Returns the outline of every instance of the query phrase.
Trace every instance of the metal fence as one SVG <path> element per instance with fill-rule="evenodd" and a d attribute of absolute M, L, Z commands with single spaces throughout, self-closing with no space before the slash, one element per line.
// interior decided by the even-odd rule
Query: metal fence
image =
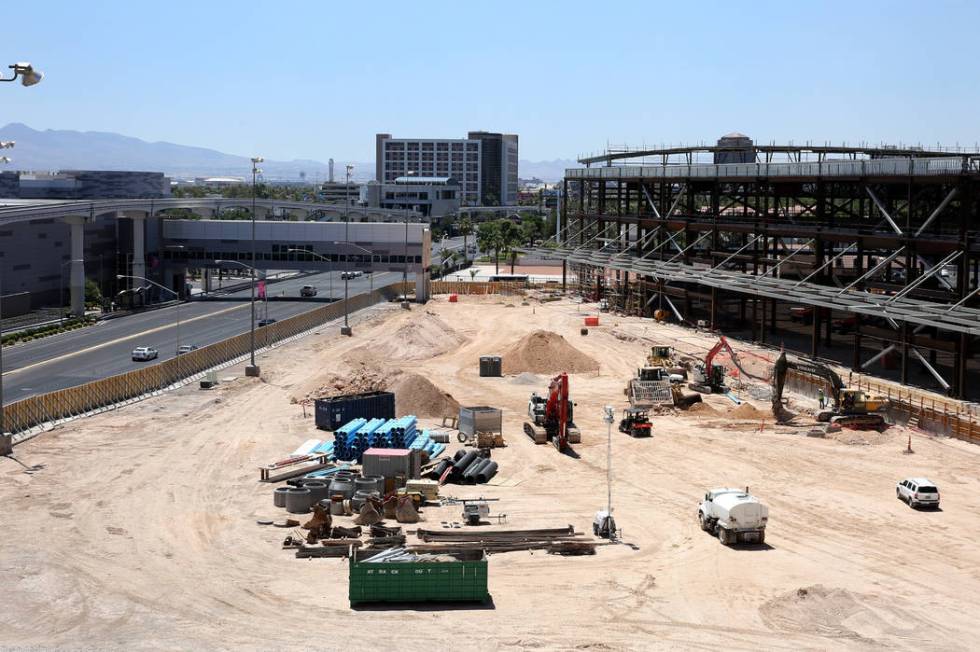
<path fill-rule="evenodd" d="M 69 388 L 30 397 L 4 406 L 5 430 L 11 433 L 19 433 L 47 423 L 83 414 L 163 389 L 177 382 L 246 354 L 250 349 L 250 333 L 245 333 L 153 365 Z M 344 314 L 344 301 L 339 301 L 256 329 L 256 348 L 263 348 L 338 318 Z M 348 300 L 349 311 L 353 312 L 383 301 L 395 298 L 401 290 L 401 282 L 376 289 L 371 293 L 358 295 Z"/>

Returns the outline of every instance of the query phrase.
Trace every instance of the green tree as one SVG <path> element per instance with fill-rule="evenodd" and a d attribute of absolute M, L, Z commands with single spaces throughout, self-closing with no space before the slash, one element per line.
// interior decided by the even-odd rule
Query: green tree
<path fill-rule="evenodd" d="M 496 273 L 499 273 L 499 253 L 503 246 L 503 241 L 499 221 L 485 222 L 480 224 L 477 230 L 477 241 L 480 248 L 485 251 L 493 251 L 494 255 L 495 267 Z"/>
<path fill-rule="evenodd" d="M 472 221 L 469 216 L 467 216 L 462 218 L 458 225 L 458 230 L 464 239 L 464 248 L 463 246 L 464 258 L 468 256 L 468 237 L 473 234 L 474 230 Z"/>
<path fill-rule="evenodd" d="M 510 261 L 510 273 L 514 275 L 514 269 L 517 258 L 519 254 L 518 248 L 522 246 L 524 242 L 524 233 L 521 227 L 516 223 L 508 219 L 501 219 L 496 221 L 500 235 L 500 249 L 506 253 Z"/>
<path fill-rule="evenodd" d="M 536 214 L 532 214 L 522 217 L 521 222 L 521 228 L 524 238 L 527 242 L 529 247 L 533 248 L 536 241 L 544 236 L 546 227 L 544 219 L 540 216 Z"/>
<path fill-rule="evenodd" d="M 101 291 L 98 285 L 94 280 L 86 279 L 85 284 L 85 304 L 99 304 L 102 300 L 102 296 Z"/>

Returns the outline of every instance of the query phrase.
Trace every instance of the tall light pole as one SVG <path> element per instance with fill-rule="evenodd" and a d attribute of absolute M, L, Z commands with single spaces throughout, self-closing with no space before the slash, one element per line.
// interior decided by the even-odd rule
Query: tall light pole
<path fill-rule="evenodd" d="M 255 283 L 256 271 L 254 267 L 250 267 L 252 275 L 250 309 L 251 313 L 250 338 L 251 357 L 249 366 L 245 369 L 246 376 L 260 376 L 260 370 L 255 361 L 255 324 L 256 320 L 255 309 Z M 256 166 L 264 161 L 262 156 L 251 157 L 252 167 L 252 200 L 251 223 L 251 261 L 254 266 L 256 258 L 256 183 L 257 175 L 262 171 Z"/>
<path fill-rule="evenodd" d="M 117 280 L 128 279 L 138 280 L 147 283 L 165 291 L 173 295 L 178 301 L 176 308 L 176 347 L 175 351 L 176 367 L 176 376 L 179 381 L 180 375 L 179 349 L 181 345 L 180 324 L 180 308 L 181 302 L 179 292 L 176 291 L 142 276 L 128 275 L 122 275 L 116 274 Z"/>
<path fill-rule="evenodd" d="M 255 361 L 255 292 L 256 268 L 236 260 L 217 259 L 213 262 L 217 265 L 228 264 L 238 265 L 251 271 L 251 314 L 250 337 L 250 365 L 246 367 L 246 376 L 259 376 L 260 370 Z"/>
<path fill-rule="evenodd" d="M 344 275 L 344 305 L 345 309 L 344 318 L 344 324 L 341 330 L 341 335 L 352 336 L 352 330 L 349 325 L 348 316 L 348 288 L 350 272 L 349 255 L 345 255 L 345 266 L 346 272 Z M 345 208 L 345 242 L 350 242 L 349 229 L 350 223 L 349 218 L 350 196 L 350 184 L 353 165 L 347 163 L 346 168 L 346 185 L 345 189 L 346 193 Z"/>
<path fill-rule="evenodd" d="M 43 73 L 34 70 L 31 64 L 27 62 L 19 62 L 7 67 L 13 70 L 13 75 L 9 78 L 0 77 L 0 82 L 12 82 L 20 77 L 22 85 L 26 87 L 34 85 L 41 81 Z M 0 450 L 12 450 L 12 436 L 6 435 L 5 411 L 3 401 L 3 389 L 2 378 L 3 372 L 2 349 L 2 337 L 0 337 Z M 0 285 L 0 336 L 2 336 L 2 285 Z M 9 148 L 14 146 L 14 141 L 7 141 L 3 143 L 3 148 Z M 1 157 L 4 163 L 10 163 L 10 157 Z"/>

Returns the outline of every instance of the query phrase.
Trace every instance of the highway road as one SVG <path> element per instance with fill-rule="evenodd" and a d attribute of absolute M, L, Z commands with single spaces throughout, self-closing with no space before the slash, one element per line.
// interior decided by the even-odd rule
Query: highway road
<path fill-rule="evenodd" d="M 180 343 L 204 346 L 248 331 L 250 323 L 249 292 L 248 288 L 215 299 L 194 301 L 102 321 L 92 327 L 3 348 L 3 404 L 7 404 L 34 395 L 68 387 L 132 370 L 149 363 L 131 361 L 131 351 L 138 346 L 150 346 L 160 351 L 159 361 L 173 357 L 177 347 L 177 317 L 180 313 Z M 257 319 L 264 318 L 267 304 L 269 318 L 279 320 L 299 314 L 330 302 L 328 291 L 332 281 L 334 298 L 343 299 L 343 284 L 339 271 L 292 278 L 268 285 L 269 303 L 257 302 Z M 374 273 L 373 286 L 379 287 L 401 280 L 402 274 L 394 272 Z M 350 296 L 369 291 L 371 278 L 366 276 L 349 281 Z M 318 296 L 313 299 L 299 299 L 299 290 L 304 284 L 318 287 Z"/>

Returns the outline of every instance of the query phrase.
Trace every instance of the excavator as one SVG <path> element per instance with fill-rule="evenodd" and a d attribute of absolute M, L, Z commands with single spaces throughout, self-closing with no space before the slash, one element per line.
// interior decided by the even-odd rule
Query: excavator
<path fill-rule="evenodd" d="M 782 405 L 782 396 L 788 370 L 793 370 L 820 378 L 830 387 L 831 408 L 823 410 L 816 415 L 819 422 L 828 422 L 836 426 L 854 429 L 881 429 L 886 426 L 884 416 L 877 412 L 886 406 L 887 400 L 869 397 L 864 391 L 857 389 L 847 389 L 839 375 L 825 364 L 815 361 L 794 360 L 787 358 L 785 352 L 781 352 L 774 365 L 772 379 L 772 409 L 777 420 L 785 420 L 786 412 Z"/>
<path fill-rule="evenodd" d="M 531 421 L 523 423 L 525 432 L 537 444 L 543 444 L 549 441 L 561 452 L 567 452 L 570 443 L 578 443 L 582 440 L 580 432 L 573 422 L 573 403 L 570 398 L 568 373 L 562 373 L 551 380 L 547 398 L 539 395 L 535 392 L 531 395 L 528 406 L 528 416 Z"/>
<path fill-rule="evenodd" d="M 690 388 L 703 393 L 727 393 L 729 389 L 725 382 L 726 372 L 724 365 L 714 363 L 714 359 L 719 352 L 724 349 L 730 354 L 732 362 L 743 376 L 759 380 L 767 380 L 751 373 L 742 366 L 737 354 L 723 335 L 718 341 L 708 352 L 704 360 L 696 363 L 693 372 L 693 379 L 689 384 Z"/>

